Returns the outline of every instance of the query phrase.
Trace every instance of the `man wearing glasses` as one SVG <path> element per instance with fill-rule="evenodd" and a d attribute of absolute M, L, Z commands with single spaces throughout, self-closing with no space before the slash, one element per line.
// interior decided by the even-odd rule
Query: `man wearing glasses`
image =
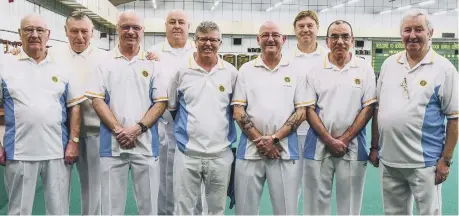
<path fill-rule="evenodd" d="M 417 213 L 421 215 L 442 215 L 442 207 L 441 184 L 448 178 L 454 150 L 458 139 L 458 75 L 457 71 L 450 61 L 435 52 L 430 45 L 434 30 L 428 12 L 414 8 L 404 14 L 401 20 L 400 27 L 401 40 L 405 50 L 388 58 L 383 64 L 377 86 L 378 107 L 373 119 L 373 133 L 371 162 L 376 166 L 381 165 L 380 169 L 384 210 L 385 215 L 413 215 L 413 201 L 416 200 Z M 378 163 L 378 149 L 381 163 Z"/>
<path fill-rule="evenodd" d="M 112 56 L 107 57 L 97 68 L 95 76 L 90 82 L 86 95 L 92 99 L 94 109 L 101 120 L 100 131 L 101 185 L 102 189 L 101 202 L 101 214 L 106 215 L 120 215 L 124 214 L 127 195 L 128 176 L 131 172 L 138 214 L 157 215 L 157 203 L 159 179 L 159 165 L 157 161 L 159 150 L 159 142 L 156 122 L 163 113 L 167 105 L 167 90 L 163 85 L 166 81 L 161 80 L 159 67 L 156 62 L 147 60 L 144 52 L 140 49 L 140 45 L 144 29 L 141 18 L 134 12 L 129 10 L 120 14 L 117 25 L 117 32 L 119 36 L 119 45 L 114 48 Z"/>
<path fill-rule="evenodd" d="M 205 186 L 205 196 L 208 206 L 209 215 L 224 215 L 228 185 L 230 178 L 233 155 L 230 147 L 236 140 L 236 131 L 232 116 L 232 111 L 230 104 L 237 75 L 237 71 L 235 67 L 218 57 L 217 53 L 221 44 L 221 34 L 218 25 L 211 21 L 204 21 L 196 27 L 195 40 L 197 52 L 189 56 L 188 60 L 173 73 L 169 88 L 169 99 L 168 108 L 175 117 L 174 132 L 178 150 L 175 155 L 174 170 L 174 183 L 175 205 L 174 215 L 192 215 L 200 192 L 202 182 Z"/>
<path fill-rule="evenodd" d="M 368 152 L 365 139 L 365 126 L 373 114 L 373 105 L 376 101 L 375 92 L 375 77 L 372 67 L 362 59 L 358 58 L 349 51 L 353 45 L 354 39 L 351 25 L 347 22 L 342 20 L 338 20 L 331 23 L 327 30 L 326 42 L 330 51 L 323 61 L 315 65 L 307 75 L 308 87 L 307 91 L 311 98 L 315 99 L 314 105 L 307 108 L 307 120 L 311 127 L 306 137 L 304 152 L 304 215 L 329 215 L 333 183 L 336 178 L 337 215 L 360 215 L 366 166 L 368 158 Z"/>
<path fill-rule="evenodd" d="M 267 180 L 272 204 L 275 215 L 297 215 L 298 199 L 298 178 L 300 178 L 297 167 L 300 156 L 296 130 L 306 118 L 306 106 L 313 102 L 313 99 L 307 100 L 306 95 L 306 89 L 305 76 L 300 75 L 301 68 L 292 66 L 288 57 L 282 56 L 281 51 L 287 37 L 281 34 L 279 26 L 269 20 L 261 26 L 257 37 L 257 41 L 263 53 L 256 59 L 243 65 L 240 69 L 232 102 L 234 109 L 234 117 L 242 131 L 238 148 L 235 175 L 236 215 L 255 215 L 259 214 L 260 201 L 265 181 Z"/>
<path fill-rule="evenodd" d="M 46 212 L 52 215 L 69 215 L 69 190 L 71 165 L 78 159 L 78 144 L 77 140 L 80 134 L 80 103 L 85 100 L 84 91 L 74 71 L 70 71 L 68 62 L 56 58 L 47 52 L 46 45 L 51 35 L 43 18 L 37 15 L 30 15 L 23 18 L 20 25 L 19 33 L 24 51 L 17 56 L 4 56 L 4 61 L 8 63 L 0 67 L 1 84 L 0 89 L 0 98 L 5 110 L 5 116 L 6 126 L 4 140 L 4 150 L 0 147 L 0 165 L 6 165 L 5 174 L 6 189 L 8 194 L 8 215 L 31 215 L 33 206 L 35 190 L 38 176 L 41 176 L 43 186 L 45 194 Z"/>

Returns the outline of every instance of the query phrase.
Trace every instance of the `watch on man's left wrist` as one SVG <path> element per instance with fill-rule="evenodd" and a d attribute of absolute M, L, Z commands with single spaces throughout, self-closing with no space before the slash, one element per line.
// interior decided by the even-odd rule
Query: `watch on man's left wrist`
<path fill-rule="evenodd" d="M 71 137 L 71 139 L 70 139 L 72 142 L 79 143 L 79 138 L 77 137 Z"/>
<path fill-rule="evenodd" d="M 142 123 L 140 122 L 138 123 L 136 123 L 140 126 L 141 130 L 141 133 L 143 133 L 147 131 L 148 129 L 149 128 Z"/>
<path fill-rule="evenodd" d="M 277 143 L 278 145 L 280 141 L 278 137 L 274 134 L 270 137 L 273 139 L 273 144 L 277 145 Z"/>
<path fill-rule="evenodd" d="M 447 159 L 443 157 L 441 157 L 440 160 L 442 160 L 448 168 L 449 167 L 451 166 L 453 162 L 452 159 Z"/>

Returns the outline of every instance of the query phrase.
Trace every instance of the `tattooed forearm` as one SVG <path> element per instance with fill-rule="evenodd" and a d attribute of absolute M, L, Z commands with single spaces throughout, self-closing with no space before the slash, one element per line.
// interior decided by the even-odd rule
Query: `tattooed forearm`
<path fill-rule="evenodd" d="M 290 133 L 296 131 L 297 129 L 305 119 L 306 117 L 306 111 L 304 107 L 301 107 L 297 109 L 295 113 L 294 112 L 290 118 L 289 118 L 285 124 L 285 126 L 289 128 L 289 131 Z"/>
<path fill-rule="evenodd" d="M 244 112 L 241 117 L 241 123 L 242 129 L 246 132 L 247 132 L 251 129 L 254 128 L 254 125 L 247 113 Z"/>

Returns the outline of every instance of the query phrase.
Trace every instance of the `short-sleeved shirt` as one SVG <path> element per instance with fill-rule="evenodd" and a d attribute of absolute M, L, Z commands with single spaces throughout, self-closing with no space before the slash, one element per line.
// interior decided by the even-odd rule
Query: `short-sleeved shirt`
<path fill-rule="evenodd" d="M 165 86 L 165 80 L 160 80 L 161 73 L 157 63 L 146 59 L 146 52 L 140 51 L 133 59 L 129 60 L 121 54 L 118 47 L 112 51 L 113 55 L 104 60 L 97 68 L 97 70 L 87 90 L 86 95 L 91 98 L 99 98 L 104 99 L 111 111 L 122 126 L 127 127 L 133 126 L 139 122 L 154 103 L 162 101 L 167 101 L 167 90 Z M 136 154 L 150 156 L 158 156 L 159 144 L 157 122 L 152 126 L 149 131 L 141 134 L 137 139 L 137 146 L 131 149 L 125 149 L 121 148 L 110 128 L 101 121 L 100 132 L 100 156 L 105 157 L 118 156 L 122 153 Z"/>
<path fill-rule="evenodd" d="M 83 85 L 87 86 L 90 78 L 94 78 L 94 72 L 98 64 L 109 55 L 107 51 L 102 50 L 92 45 L 90 45 L 86 50 L 79 54 L 73 51 L 70 46 L 56 47 L 51 48 L 50 51 L 54 53 L 56 58 L 65 60 L 70 62 L 73 68 L 76 73 L 76 77 L 78 77 Z M 81 105 L 81 110 L 82 114 L 81 123 L 80 136 L 82 137 L 91 136 L 99 134 L 100 128 L 100 120 L 92 106 L 91 100 L 85 100 Z"/>
<path fill-rule="evenodd" d="M 217 158 L 222 156 L 227 153 L 230 145 L 236 141 L 236 132 L 232 114 L 232 110 L 230 105 L 234 87 L 236 82 L 237 70 L 234 66 L 219 58 L 217 63 L 210 72 L 206 72 L 203 68 L 198 65 L 192 55 L 190 55 L 186 64 L 178 68 L 172 77 L 171 83 L 169 86 L 169 109 L 173 111 L 177 110 L 174 127 L 174 133 L 177 143 L 178 149 L 183 153 L 189 156 L 200 158 Z"/>
<path fill-rule="evenodd" d="M 272 70 L 267 67 L 260 56 L 259 57 L 243 65 L 240 69 L 237 80 L 232 105 L 241 105 L 246 106 L 246 111 L 257 130 L 263 135 L 271 135 L 275 133 L 282 127 L 295 111 L 295 108 L 307 106 L 313 103 L 313 98 L 307 99 L 306 89 L 305 76 L 301 76 L 299 72 L 300 68 L 296 68 L 291 65 L 288 57 L 283 57 L 278 65 Z M 281 159 L 290 160 L 295 160 L 299 159 L 298 139 L 296 131 L 289 135 L 280 141 L 281 150 Z M 237 152 L 237 159 L 259 159 L 263 158 L 254 143 L 248 139 L 246 135 L 242 132 Z"/>
<path fill-rule="evenodd" d="M 306 75 L 311 68 L 316 64 L 321 64 L 328 51 L 326 48 L 316 43 L 317 45 L 316 49 L 314 52 L 310 53 L 303 53 L 300 49 L 299 51 L 298 46 L 295 46 L 290 52 L 291 57 L 292 61 L 291 63 L 294 67 L 298 68 L 302 68 L 299 71 L 301 75 Z M 307 121 L 305 121 L 298 127 L 297 131 L 297 135 L 306 135 L 309 128 L 309 125 Z"/>
<path fill-rule="evenodd" d="M 194 53 L 196 49 L 193 43 L 189 39 L 183 48 L 172 48 L 166 38 L 164 42 L 155 45 L 149 50 L 154 52 L 158 55 L 161 67 L 162 74 L 169 77 L 176 72 L 180 65 L 185 65 L 188 60 L 188 57 Z M 173 121 L 172 117 L 169 111 L 167 109 L 162 116 L 161 121 L 166 124 Z M 169 79 L 171 78 L 166 78 Z"/>
<path fill-rule="evenodd" d="M 441 156 L 445 143 L 445 118 L 450 119 L 458 117 L 458 76 L 457 71 L 449 61 L 431 49 L 417 65 L 410 69 L 405 51 L 391 56 L 383 63 L 378 82 L 377 94 L 379 106 L 378 117 L 379 142 L 380 148 L 379 156 L 382 163 L 387 166 L 403 168 L 418 168 L 434 166 Z"/>
<path fill-rule="evenodd" d="M 312 68 L 311 72 L 307 74 L 308 92 L 311 96 L 316 98 L 316 112 L 330 135 L 335 138 L 341 136 L 351 126 L 362 109 L 367 106 L 376 102 L 376 82 L 373 68 L 364 60 L 352 55 L 351 60 L 341 69 L 332 64 L 327 56 L 322 60 L 322 64 L 319 64 Z M 330 156 L 330 153 L 323 142 L 312 128 L 310 128 L 306 137 L 304 149 L 304 158 L 314 160 L 322 160 Z M 368 150 L 366 146 L 365 126 L 349 143 L 349 152 L 343 156 L 343 160 L 355 160 L 364 161 L 368 160 Z"/>
<path fill-rule="evenodd" d="M 6 126 L 4 140 L 4 145 L 7 160 L 38 161 L 64 158 L 64 150 L 69 139 L 69 129 L 66 124 L 68 120 L 68 108 L 78 104 L 87 99 L 84 96 L 84 89 L 79 82 L 78 78 L 74 77 L 75 72 L 69 66 L 68 62 L 60 61 L 53 57 L 51 53 L 48 53 L 45 59 L 38 63 L 30 57 L 23 51 L 17 56 L 4 55 L 3 58 L 4 64 L 0 67 L 1 91 L 0 97 L 4 108 Z"/>

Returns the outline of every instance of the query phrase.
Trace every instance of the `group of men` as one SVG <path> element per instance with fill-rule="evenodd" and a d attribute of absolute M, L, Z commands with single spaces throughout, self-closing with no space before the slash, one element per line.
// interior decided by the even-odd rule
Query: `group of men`
<path fill-rule="evenodd" d="M 330 208 L 333 180 L 336 180 L 337 214 L 359 215 L 361 210 L 367 160 L 380 169 L 385 214 L 412 214 L 414 196 L 420 214 L 441 214 L 441 183 L 446 180 L 458 134 L 457 121 L 458 114 L 457 72 L 453 65 L 430 47 L 433 29 L 427 13 L 412 9 L 401 18 L 400 31 L 405 51 L 390 57 L 383 64 L 378 81 L 370 64 L 351 53 L 354 37 L 351 24 L 343 20 L 334 21 L 327 28 L 326 49 L 317 42 L 319 19 L 314 11 L 302 11 L 295 18 L 293 23 L 298 45 L 288 52 L 282 52 L 286 37 L 275 22 L 267 21 L 260 27 L 257 41 L 262 51 L 259 57 L 243 65 L 239 71 L 217 56 L 223 37 L 218 25 L 211 21 L 204 21 L 197 26 L 193 42 L 188 40 L 189 20 L 183 10 L 172 10 L 166 18 L 166 40 L 147 51 L 140 49 L 144 31 L 143 19 L 132 11 L 121 12 L 116 27 L 119 43 L 111 52 L 104 52 L 91 45 L 93 24 L 86 14 L 75 12 L 69 16 L 64 27 L 70 44 L 63 50 L 45 48 L 51 32 L 42 18 L 36 15 L 23 17 L 19 31 L 23 47 L 17 56 L 3 56 L 0 61 L 1 97 L 5 111 L 6 130 L 3 146 L 0 150 L 0 164 L 6 165 L 5 174 L 9 214 L 31 214 L 36 180 L 41 175 L 45 192 L 47 214 L 68 214 L 71 167 L 76 162 L 81 184 L 82 214 L 124 214 L 130 172 L 139 214 L 203 214 L 201 199 L 208 205 L 206 214 L 217 215 L 224 214 L 232 164 L 236 160 L 234 185 L 237 215 L 258 215 L 263 185 L 267 182 L 275 215 L 297 215 L 300 192 L 303 187 L 305 215 L 330 214 Z M 242 132 L 235 159 L 230 147 L 237 140 L 234 119 Z M 372 147 L 367 149 L 365 127 L 372 117 Z"/>

